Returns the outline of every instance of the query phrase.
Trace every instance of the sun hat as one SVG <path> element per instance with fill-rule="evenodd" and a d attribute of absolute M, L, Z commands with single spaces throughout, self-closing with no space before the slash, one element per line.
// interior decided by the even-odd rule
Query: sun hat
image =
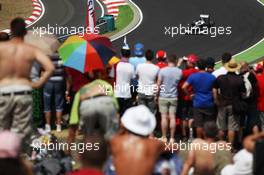
<path fill-rule="evenodd" d="M 253 170 L 253 157 L 252 153 L 251 153 L 244 149 L 243 149 L 237 153 L 233 158 L 234 164 L 228 165 L 223 168 L 221 172 L 221 175 L 252 175 L 253 173 L 252 168 Z"/>
<path fill-rule="evenodd" d="M 0 158 L 14 158 L 18 157 L 19 152 L 20 148 L 21 140 L 19 136 L 14 133 L 13 133 L 9 131 L 4 131 L 0 132 Z"/>
<path fill-rule="evenodd" d="M 139 56 L 145 55 L 144 54 L 144 45 L 142 43 L 138 43 L 134 45 L 134 55 Z"/>
<path fill-rule="evenodd" d="M 161 58 L 163 59 L 167 57 L 167 53 L 163 50 L 158 50 L 156 54 L 156 58 L 158 59 Z"/>
<path fill-rule="evenodd" d="M 237 72 L 241 67 L 241 65 L 236 62 L 235 59 L 231 59 L 229 62 L 224 65 L 225 69 L 229 72 Z"/>
<path fill-rule="evenodd" d="M 142 105 L 140 105 L 138 106 L 129 108 L 124 114 L 121 119 L 121 122 L 126 129 L 134 133 L 139 135 L 146 136 L 150 135 L 154 130 L 156 126 L 156 121 L 155 117 L 146 106 Z"/>

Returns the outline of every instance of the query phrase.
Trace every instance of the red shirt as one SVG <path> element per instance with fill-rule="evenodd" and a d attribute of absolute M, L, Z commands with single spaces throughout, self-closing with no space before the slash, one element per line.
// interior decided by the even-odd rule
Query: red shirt
<path fill-rule="evenodd" d="M 80 88 L 88 83 L 89 83 L 89 81 L 87 77 L 85 75 L 78 71 L 74 69 L 70 68 L 66 67 L 68 68 L 65 68 L 66 73 L 68 74 L 67 76 L 71 77 L 72 81 L 72 86 L 71 88 L 73 92 L 77 92 Z"/>
<path fill-rule="evenodd" d="M 161 69 L 168 66 L 168 64 L 166 62 L 160 61 L 155 65 L 157 66 Z"/>
<path fill-rule="evenodd" d="M 102 175 L 104 174 L 99 171 L 94 169 L 82 169 L 76 172 L 71 173 L 68 175 Z"/>
<path fill-rule="evenodd" d="M 182 89 L 182 87 L 185 82 L 191 74 L 198 72 L 198 70 L 194 68 L 188 68 L 182 71 L 182 78 L 179 83 L 178 85 L 179 99 L 186 100 L 184 101 L 188 101 L 190 100 L 190 96 L 187 96 Z M 188 88 L 188 90 L 189 94 L 193 94 L 193 89 L 190 85 Z"/>
<path fill-rule="evenodd" d="M 256 77 L 258 82 L 259 90 L 258 105 L 258 110 L 262 112 L 264 112 L 264 72 L 262 75 L 258 75 L 260 74 L 256 75 Z"/>

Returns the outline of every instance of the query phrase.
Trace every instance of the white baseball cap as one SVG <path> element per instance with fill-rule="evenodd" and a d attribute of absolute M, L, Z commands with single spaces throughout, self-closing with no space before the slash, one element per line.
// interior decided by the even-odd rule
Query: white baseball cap
<path fill-rule="evenodd" d="M 252 175 L 253 173 L 253 157 L 252 153 L 251 153 L 244 149 L 241 149 L 233 158 L 234 164 L 228 165 L 223 168 L 221 172 L 221 175 Z"/>
<path fill-rule="evenodd" d="M 154 130 L 156 126 L 156 121 L 155 117 L 146 106 L 142 105 L 140 105 L 138 106 L 129 108 L 124 114 L 121 119 L 121 122 L 126 129 L 134 133 L 139 135 L 146 136 L 150 135 Z"/>

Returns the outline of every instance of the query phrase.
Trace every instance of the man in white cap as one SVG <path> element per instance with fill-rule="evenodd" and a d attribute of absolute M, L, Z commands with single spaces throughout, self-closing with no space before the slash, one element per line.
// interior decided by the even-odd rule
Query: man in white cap
<path fill-rule="evenodd" d="M 140 106 L 130 108 L 126 111 L 121 119 L 122 126 L 124 127 L 124 131 L 118 135 L 113 138 L 111 142 L 112 152 L 114 160 L 114 164 L 116 169 L 116 174 L 121 175 L 143 175 L 152 174 L 156 161 L 162 151 L 164 151 L 164 143 L 157 140 L 149 139 L 148 136 L 152 133 L 156 126 L 156 121 L 155 116 L 151 113 L 149 109 L 143 105 L 138 105 Z"/>

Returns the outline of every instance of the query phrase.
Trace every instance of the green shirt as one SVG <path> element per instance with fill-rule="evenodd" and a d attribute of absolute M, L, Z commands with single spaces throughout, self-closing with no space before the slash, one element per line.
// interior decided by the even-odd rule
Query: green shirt
<path fill-rule="evenodd" d="M 119 109 L 118 103 L 114 95 L 113 87 L 107 82 L 103 80 L 97 79 L 99 80 L 94 80 L 94 81 L 82 87 L 76 94 L 74 98 L 73 104 L 70 115 L 70 119 L 69 124 L 71 125 L 75 125 L 79 124 L 79 119 L 80 119 L 79 115 L 79 111 L 80 99 L 81 95 L 85 94 L 86 93 L 90 90 L 94 88 L 95 86 L 99 86 L 105 89 L 106 95 L 112 97 L 114 105 L 118 111 L 118 107 Z M 96 94 L 95 95 L 96 97 Z"/>

